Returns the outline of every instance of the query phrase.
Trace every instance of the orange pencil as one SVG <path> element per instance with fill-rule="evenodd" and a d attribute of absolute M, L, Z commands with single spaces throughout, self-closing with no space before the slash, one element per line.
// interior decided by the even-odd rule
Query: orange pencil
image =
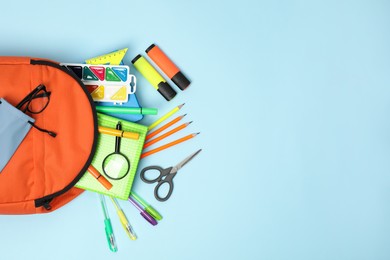
<path fill-rule="evenodd" d="M 88 168 L 88 172 L 95 178 L 108 190 L 110 190 L 111 189 L 113 185 L 103 176 L 100 173 L 94 166 L 90 165 Z"/>
<path fill-rule="evenodd" d="M 176 117 L 176 118 L 163 126 L 154 131 L 155 132 L 150 133 L 146 136 L 145 141 L 146 142 L 153 137 L 166 129 L 182 119 L 182 118 L 187 115 L 185 113 L 184 115 Z"/>
<path fill-rule="evenodd" d="M 147 152 L 141 154 L 141 159 L 158 152 L 168 148 L 185 141 L 190 139 L 198 135 L 200 133 L 194 133 L 189 135 L 188 135 L 179 139 L 166 144 L 159 147 L 151 150 Z"/>
<path fill-rule="evenodd" d="M 185 123 L 177 127 L 162 135 L 144 144 L 143 150 L 144 149 L 157 142 L 177 132 L 186 127 L 193 122 L 191 121 L 192 122 Z"/>

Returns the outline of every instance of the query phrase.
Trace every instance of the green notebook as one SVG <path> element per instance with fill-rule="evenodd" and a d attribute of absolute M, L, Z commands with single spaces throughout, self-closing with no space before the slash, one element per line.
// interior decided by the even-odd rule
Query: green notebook
<path fill-rule="evenodd" d="M 107 178 L 102 169 L 102 163 L 106 156 L 115 151 L 115 136 L 103 134 L 99 134 L 97 143 L 97 147 L 95 155 L 91 164 L 114 186 L 109 190 L 105 189 L 90 173 L 86 172 L 83 177 L 79 180 L 75 186 L 79 188 L 92 191 L 122 199 L 127 200 L 129 196 L 138 165 L 138 164 L 143 147 L 148 127 L 134 123 L 106 115 L 97 113 L 98 125 L 115 129 L 119 120 L 122 125 L 122 130 L 126 131 L 139 133 L 139 139 L 135 140 L 126 138 L 121 138 L 120 152 L 126 156 L 130 162 L 130 168 L 128 174 L 123 178 L 119 180 L 114 180 Z"/>

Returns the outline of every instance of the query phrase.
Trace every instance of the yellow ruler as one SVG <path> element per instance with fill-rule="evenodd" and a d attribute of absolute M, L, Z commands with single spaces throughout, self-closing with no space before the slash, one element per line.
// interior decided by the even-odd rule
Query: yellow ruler
<path fill-rule="evenodd" d="M 105 64 L 103 65 L 119 65 L 123 59 L 128 49 L 129 48 L 125 48 L 123 49 L 106 54 L 92 58 L 86 60 L 84 61 L 88 64 L 99 65 Z"/>

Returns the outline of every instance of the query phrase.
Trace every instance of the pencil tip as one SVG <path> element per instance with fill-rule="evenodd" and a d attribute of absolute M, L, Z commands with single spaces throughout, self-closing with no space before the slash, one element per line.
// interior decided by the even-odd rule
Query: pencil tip
<path fill-rule="evenodd" d="M 190 124 L 194 121 L 191 121 L 186 124 Z"/>
<path fill-rule="evenodd" d="M 183 107 L 185 104 L 185 103 L 182 104 L 178 106 L 179 109 Z"/>
<path fill-rule="evenodd" d="M 184 117 L 188 114 L 187 113 L 183 115 L 181 116 Z"/>
<path fill-rule="evenodd" d="M 199 132 L 197 133 L 195 133 L 195 135 L 199 135 L 201 133 Z"/>

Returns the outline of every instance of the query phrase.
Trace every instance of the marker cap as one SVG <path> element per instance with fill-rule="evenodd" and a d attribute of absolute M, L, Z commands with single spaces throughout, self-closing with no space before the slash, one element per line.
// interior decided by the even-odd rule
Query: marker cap
<path fill-rule="evenodd" d="M 158 113 L 158 109 L 154 108 L 141 108 L 141 110 L 142 114 L 149 115 L 157 115 Z"/>
<path fill-rule="evenodd" d="M 156 210 L 151 206 L 150 205 L 146 207 L 145 210 L 147 212 L 155 219 L 159 221 L 162 220 L 163 216 L 162 218 L 161 214 L 158 214 L 160 213 L 156 211 L 158 210 Z"/>
<path fill-rule="evenodd" d="M 162 82 L 158 84 L 158 92 L 168 101 L 169 101 L 175 97 L 177 93 L 176 92 L 169 84 L 165 82 Z"/>
<path fill-rule="evenodd" d="M 185 90 L 190 84 L 190 81 L 185 77 L 181 71 L 177 72 L 172 78 L 172 80 L 181 90 Z"/>
<path fill-rule="evenodd" d="M 145 221 L 146 220 L 152 225 L 154 226 L 158 224 L 158 222 L 149 214 L 145 211 L 143 211 L 139 213 L 144 217 Z"/>
<path fill-rule="evenodd" d="M 113 186 L 107 179 L 103 178 L 98 178 L 97 180 L 108 190 L 110 190 Z"/>

